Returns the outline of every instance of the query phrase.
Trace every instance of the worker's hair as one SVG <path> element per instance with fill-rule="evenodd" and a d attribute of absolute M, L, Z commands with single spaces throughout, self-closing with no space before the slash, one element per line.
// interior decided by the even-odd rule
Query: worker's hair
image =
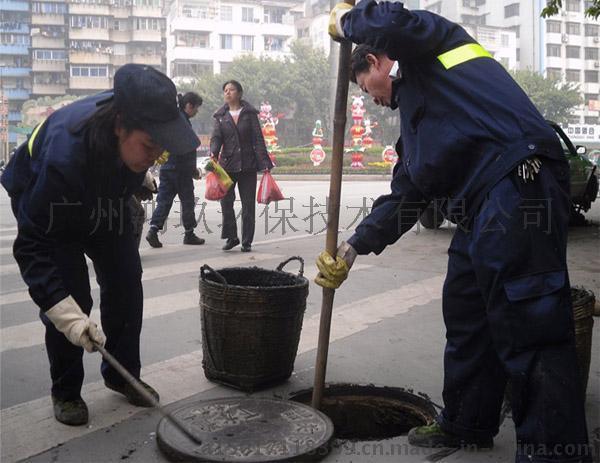
<path fill-rule="evenodd" d="M 353 83 L 357 83 L 356 76 L 361 73 L 369 71 L 371 65 L 367 59 L 367 55 L 371 54 L 378 57 L 383 56 L 387 56 L 385 52 L 372 46 L 365 44 L 360 44 L 354 48 L 351 57 L 351 73 L 350 78 Z"/>
<path fill-rule="evenodd" d="M 188 92 L 184 94 L 178 94 L 177 97 L 180 110 L 183 111 L 188 103 L 195 107 L 199 107 L 202 105 L 203 101 L 202 97 L 195 92 Z"/>
<path fill-rule="evenodd" d="M 224 91 L 226 86 L 229 84 L 233 85 L 236 89 L 240 95 L 240 98 L 242 94 L 243 96 L 243 90 L 242 86 L 238 81 L 234 80 L 228 80 L 223 84 L 222 89 Z"/>

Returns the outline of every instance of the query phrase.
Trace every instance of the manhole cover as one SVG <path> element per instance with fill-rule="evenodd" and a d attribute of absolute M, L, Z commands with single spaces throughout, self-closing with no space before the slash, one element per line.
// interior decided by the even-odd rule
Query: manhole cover
<path fill-rule="evenodd" d="M 412 427 L 420 426 L 432 422 L 436 415 L 436 411 L 430 401 L 424 398 L 400 388 L 339 384 L 326 385 L 322 399 L 321 410 L 333 421 L 335 430 L 335 437 L 343 439 L 369 440 L 389 438 L 395 436 L 407 434 Z M 293 394 L 290 400 L 308 404 L 312 401 L 312 389 Z"/>
<path fill-rule="evenodd" d="M 191 404 L 176 410 L 172 413 L 185 423 L 194 434 L 203 441 L 201 445 L 194 443 L 164 418 L 158 424 L 157 437 L 159 448 L 172 460 L 203 462 L 265 462 L 298 460 L 305 461 L 323 456 L 328 450 L 327 445 L 333 434 L 333 426 L 329 418 L 322 413 L 300 403 L 273 399 L 242 397 L 210 400 Z"/>

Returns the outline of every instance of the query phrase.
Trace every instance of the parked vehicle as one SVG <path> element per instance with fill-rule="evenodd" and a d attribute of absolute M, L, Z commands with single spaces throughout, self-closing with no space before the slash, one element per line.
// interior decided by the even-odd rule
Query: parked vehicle
<path fill-rule="evenodd" d="M 585 146 L 579 145 L 575 146 L 557 123 L 551 121 L 547 121 L 551 127 L 555 130 L 562 146 L 570 167 L 570 183 L 572 207 L 572 222 L 579 223 L 584 219 L 582 213 L 589 210 L 593 201 L 597 198 L 599 185 L 598 186 L 597 163 L 592 162 L 586 155 L 587 150 Z M 440 210 L 432 203 L 422 214 L 420 218 L 421 225 L 429 229 L 435 229 L 440 227 L 444 221 L 444 216 Z"/>

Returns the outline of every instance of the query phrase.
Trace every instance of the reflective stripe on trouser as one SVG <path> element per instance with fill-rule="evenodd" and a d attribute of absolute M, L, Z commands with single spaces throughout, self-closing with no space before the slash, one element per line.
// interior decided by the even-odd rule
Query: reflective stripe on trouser
<path fill-rule="evenodd" d="M 531 454 L 533 462 L 592 461 L 583 456 L 575 459 L 544 453 L 558 445 L 570 445 L 582 452 L 587 450 L 587 432 L 574 339 L 573 318 L 566 264 L 567 223 L 569 215 L 568 168 L 566 164 L 546 160 L 535 182 L 521 183 L 514 172 L 499 182 L 489 194 L 469 232 L 458 229 L 449 249 L 448 272 L 443 295 L 443 311 L 447 334 L 444 364 L 445 373 L 443 394 L 445 407 L 439 418 L 440 425 L 448 432 L 471 439 L 493 436 L 498 432 L 500 409 L 507 379 L 511 382 L 513 419 L 517 436 L 517 462 Z M 537 220 L 531 221 L 531 211 Z"/>

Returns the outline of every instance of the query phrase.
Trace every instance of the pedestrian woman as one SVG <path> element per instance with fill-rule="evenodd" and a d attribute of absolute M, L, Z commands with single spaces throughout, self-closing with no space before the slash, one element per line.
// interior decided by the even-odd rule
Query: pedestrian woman
<path fill-rule="evenodd" d="M 227 194 L 221 201 L 222 215 L 222 238 L 226 240 L 223 250 L 229 250 L 241 243 L 238 237 L 234 210 L 235 192 L 235 186 L 237 185 L 242 205 L 242 252 L 250 252 L 255 230 L 255 202 L 257 178 L 257 171 L 266 171 L 272 169 L 273 165 L 268 155 L 258 118 L 258 111 L 246 101 L 242 99 L 243 89 L 240 83 L 234 80 L 229 80 L 223 86 L 223 94 L 225 103 L 213 116 L 215 120 L 210 145 L 212 155 L 227 172 L 234 182 Z"/>
<path fill-rule="evenodd" d="M 185 231 L 183 243 L 190 245 L 203 245 L 205 240 L 195 235 L 194 230 L 197 225 L 194 212 L 195 204 L 193 179 L 199 179 L 199 173 L 196 167 L 196 149 L 180 156 L 170 156 L 167 161 L 161 166 L 159 176 L 160 181 L 157 198 L 157 206 L 152 215 L 150 226 L 146 239 L 152 247 L 157 248 L 163 247 L 158 238 L 158 230 L 162 229 L 171 209 L 175 195 L 178 195 L 181 205 L 181 219 Z M 179 107 L 183 115 L 188 121 L 196 115 L 203 101 L 201 97 L 195 92 L 188 92 L 184 95 L 178 95 Z"/>
<path fill-rule="evenodd" d="M 100 316 L 106 339 L 105 348 L 136 378 L 140 377 L 140 339 L 143 301 L 140 260 L 127 203 L 132 192 L 139 188 L 147 170 L 166 149 L 174 156 L 194 150 L 199 140 L 177 108 L 175 85 L 165 75 L 148 66 L 129 64 L 120 68 L 114 75 L 114 89 L 79 100 L 55 112 L 34 130 L 27 143 L 20 146 L 0 180 L 10 197 L 12 210 L 17 220 L 18 232 L 13 247 L 14 255 L 33 301 L 39 306 L 41 319 L 46 328 L 45 339 L 52 382 L 51 393 L 56 420 L 68 425 L 82 425 L 88 422 L 88 409 L 80 394 L 84 376 L 82 347 L 92 353 L 95 344 L 104 344 L 104 336 L 88 317 L 93 304 L 85 255 L 92 260 L 100 290 Z M 152 406 L 146 399 L 123 380 L 120 374 L 104 361 L 101 370 L 106 387 L 123 394 L 130 403 L 139 406 Z M 148 384 L 142 384 L 158 401 L 158 394 Z"/>

